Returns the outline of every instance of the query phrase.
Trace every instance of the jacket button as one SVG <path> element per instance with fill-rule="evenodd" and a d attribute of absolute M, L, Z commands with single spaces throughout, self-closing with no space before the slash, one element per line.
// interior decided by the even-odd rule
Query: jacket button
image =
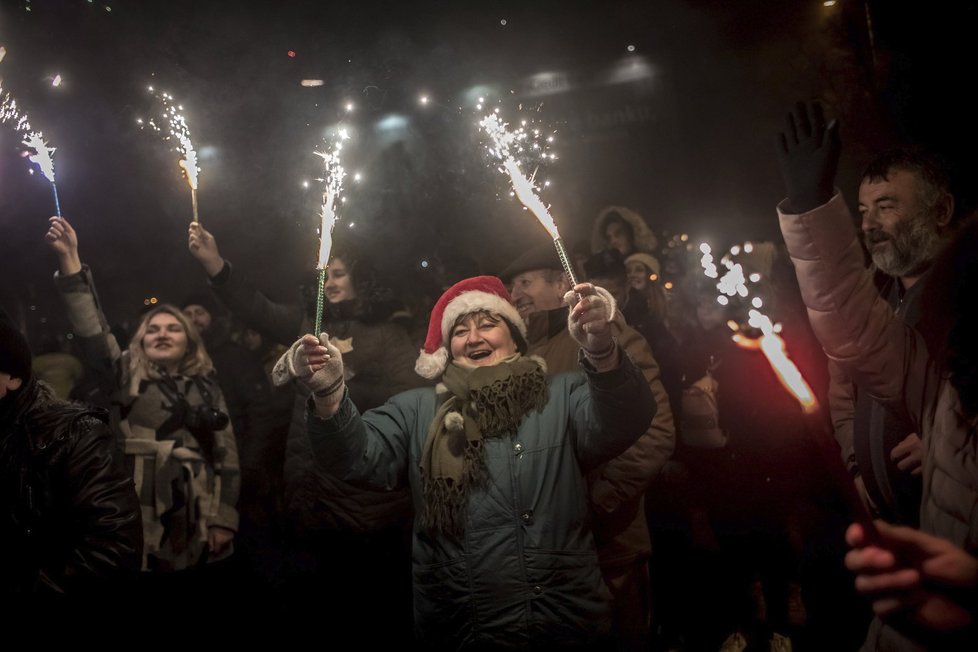
<path fill-rule="evenodd" d="M 521 519 L 525 525 L 533 525 L 533 510 L 526 510 L 521 513 Z"/>
<path fill-rule="evenodd" d="M 534 594 L 539 595 L 543 593 L 543 587 L 539 585 L 533 586 L 533 590 Z"/>
<path fill-rule="evenodd" d="M 523 446 L 521 443 L 517 442 L 514 446 L 514 451 L 518 454 L 522 452 L 523 450 Z"/>

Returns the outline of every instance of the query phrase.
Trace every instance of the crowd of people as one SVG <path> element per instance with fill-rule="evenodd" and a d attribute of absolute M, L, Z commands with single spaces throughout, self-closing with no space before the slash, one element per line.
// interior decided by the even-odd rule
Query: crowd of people
<path fill-rule="evenodd" d="M 74 333 L 72 356 L 37 335 L 34 353 L 12 319 L 0 314 L 0 466 L 3 563 L 0 592 L 68 610 L 124 595 L 117 607 L 216 614 L 250 633 L 282 625 L 375 646 L 415 641 L 424 649 L 721 650 L 884 650 L 973 649 L 978 642 L 978 401 L 972 301 L 978 264 L 976 223 L 960 214 L 941 160 L 918 148 L 887 149 L 866 165 L 858 192 L 861 234 L 835 184 L 841 143 L 817 101 L 792 110 L 778 151 L 787 197 L 777 208 L 784 242 L 753 242 L 737 264 L 764 292 L 765 311 L 778 319 L 787 352 L 809 384 L 836 441 L 830 451 L 761 352 L 737 343 L 763 334 L 717 295 L 717 280 L 701 273 L 699 249 L 656 230 L 633 209 L 611 205 L 595 217 L 590 247 L 574 256 L 580 283 L 572 285 L 551 242 L 530 247 L 504 268 L 448 282 L 424 309 L 391 291 L 365 247 L 334 250 L 326 275 L 321 333 L 313 332 L 318 300 L 313 283 L 286 300 L 269 297 L 221 253 L 215 236 L 195 222 L 189 228 L 188 251 L 201 267 L 201 289 L 137 315 L 106 316 L 70 220 L 52 217 L 45 237 L 58 267 L 54 277 Z M 851 513 L 851 491 L 875 522 Z"/>

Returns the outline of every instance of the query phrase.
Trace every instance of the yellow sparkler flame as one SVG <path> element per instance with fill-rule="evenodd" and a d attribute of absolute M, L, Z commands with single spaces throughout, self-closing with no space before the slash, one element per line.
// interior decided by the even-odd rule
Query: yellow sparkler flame
<path fill-rule="evenodd" d="M 811 387 L 804 378 L 797 366 L 788 356 L 785 342 L 774 330 L 774 325 L 766 316 L 760 315 L 759 321 L 761 332 L 761 336 L 757 338 L 748 337 L 737 331 L 733 337 L 734 342 L 743 348 L 751 350 L 760 350 L 764 355 L 781 383 L 797 400 L 805 413 L 812 414 L 818 410 L 818 402 Z M 756 311 L 750 311 L 759 315 Z"/>

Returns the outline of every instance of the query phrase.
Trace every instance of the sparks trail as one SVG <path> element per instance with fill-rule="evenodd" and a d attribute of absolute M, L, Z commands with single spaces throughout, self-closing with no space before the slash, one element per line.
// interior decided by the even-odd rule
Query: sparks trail
<path fill-rule="evenodd" d="M 142 130 L 148 127 L 163 136 L 164 141 L 177 141 L 171 148 L 182 156 L 178 163 L 191 190 L 192 198 L 193 222 L 199 222 L 197 199 L 198 180 L 200 171 L 197 154 L 191 139 L 189 127 L 183 112 L 183 106 L 175 103 L 171 94 L 156 90 L 150 85 L 146 90 L 161 103 L 161 111 L 158 118 L 152 118 L 145 120 L 138 117 L 137 122 Z"/>

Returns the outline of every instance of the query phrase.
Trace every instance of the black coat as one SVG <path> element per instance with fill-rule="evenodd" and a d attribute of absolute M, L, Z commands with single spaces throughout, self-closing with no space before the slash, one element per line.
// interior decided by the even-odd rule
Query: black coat
<path fill-rule="evenodd" d="M 33 380 L 0 400 L 0 595 L 21 594 L 80 594 L 109 588 L 139 572 L 143 543 L 140 508 L 132 481 L 103 412 L 56 399 L 49 387 Z"/>

